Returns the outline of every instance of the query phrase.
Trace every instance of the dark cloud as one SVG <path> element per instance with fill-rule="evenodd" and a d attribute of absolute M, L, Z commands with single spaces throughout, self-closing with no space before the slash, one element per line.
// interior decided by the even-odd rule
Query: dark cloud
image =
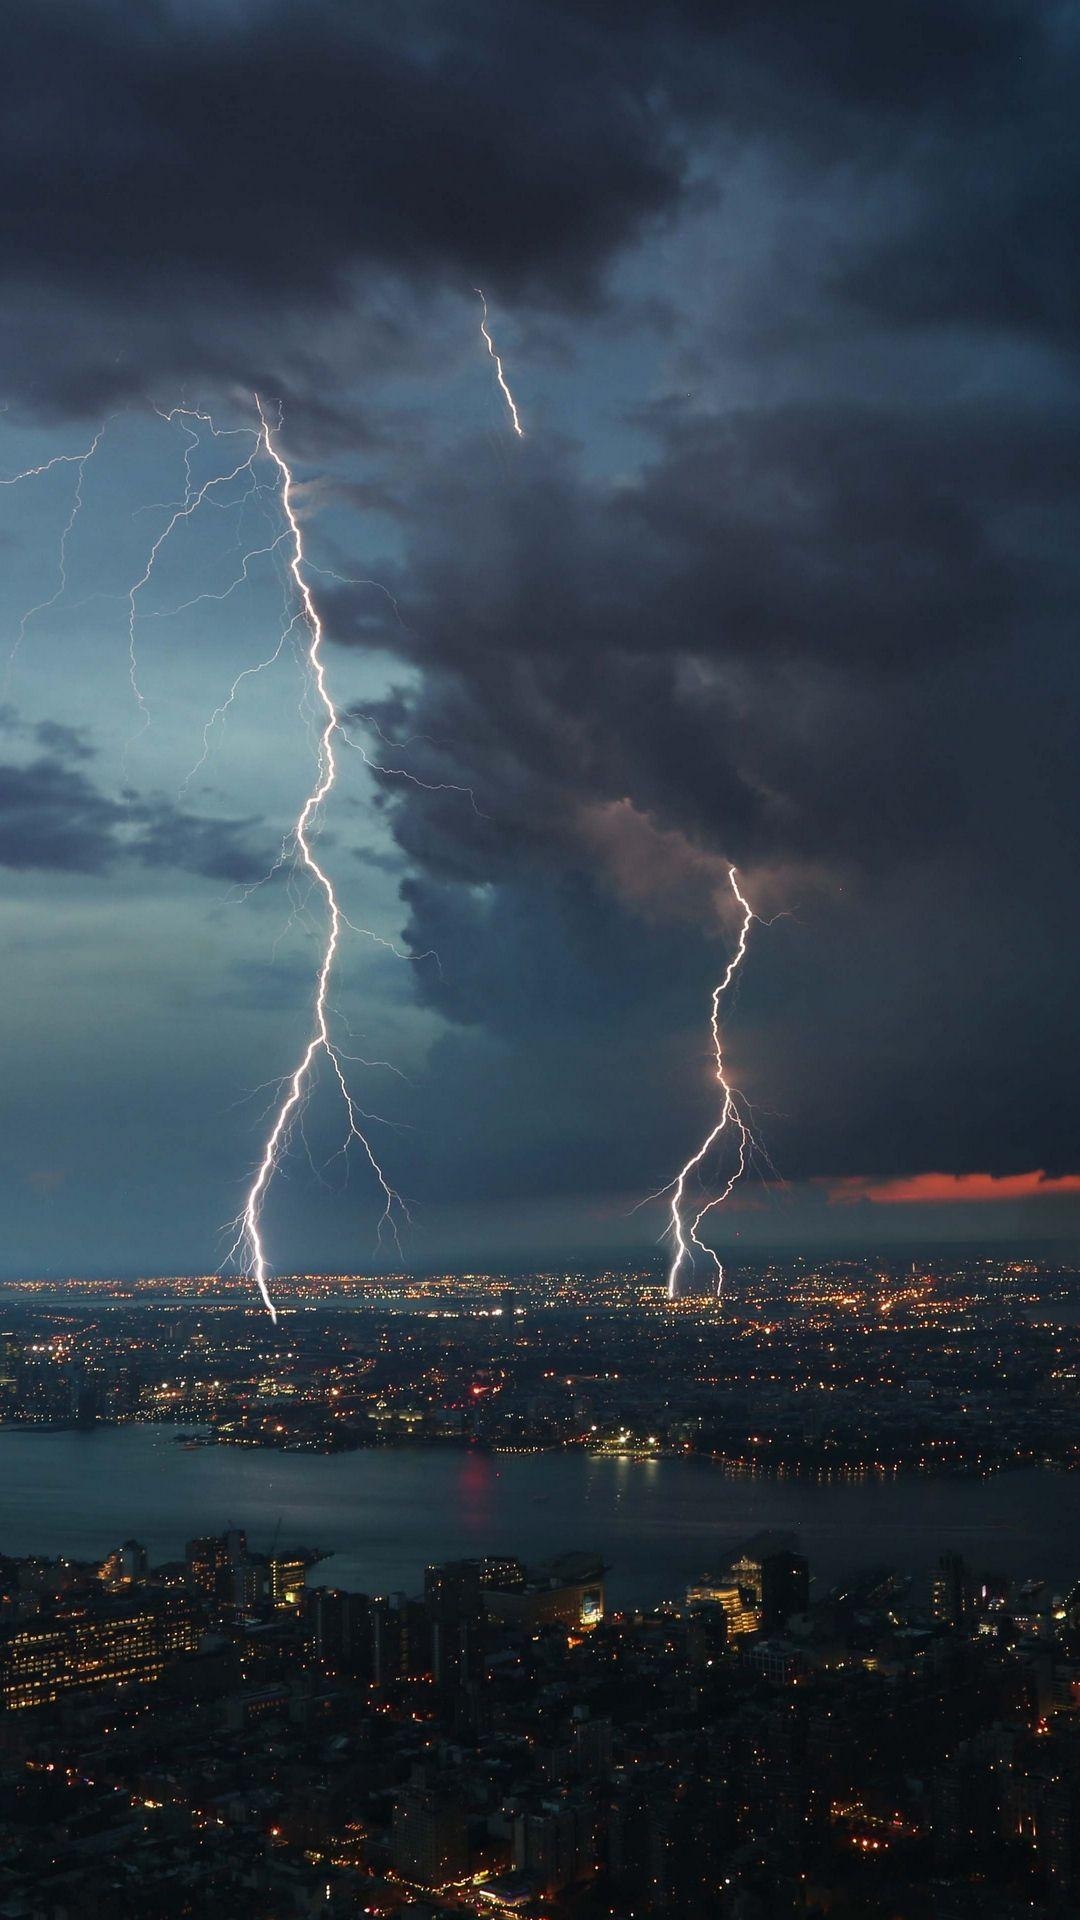
<path fill-rule="evenodd" d="M 402 870 L 402 862 L 400 856 L 392 852 L 382 852 L 370 847 L 360 847 L 352 849 L 352 856 L 357 862 L 374 870 L 399 877 Z"/>
<path fill-rule="evenodd" d="M 68 725 L 47 719 L 36 724 L 34 731 L 37 742 L 45 752 L 67 760 L 88 760 L 95 757 L 97 750 L 90 742 L 87 729 Z"/>
<path fill-rule="evenodd" d="M 787 1 L 614 5 L 605 0 L 468 0 L 451 10 L 430 3 L 347 8 L 328 0 L 178 9 L 158 0 L 134 16 L 119 0 L 55 0 L 12 16 L 5 38 L 9 108 L 0 135 L 4 355 L 17 404 L 86 413 L 190 379 L 205 389 L 241 380 L 286 397 L 298 446 L 368 445 L 383 431 L 369 408 L 347 422 L 340 398 L 342 361 L 370 370 L 424 364 L 435 289 L 466 293 L 477 280 L 520 309 L 583 310 L 603 295 L 610 262 L 689 202 L 723 195 L 726 171 L 745 148 L 772 152 L 830 184 L 845 180 L 856 224 L 883 191 L 891 232 L 852 256 L 842 230 L 834 235 L 833 284 L 851 301 L 892 317 L 1019 325 L 1062 342 L 1076 312 L 1075 250 L 1067 244 L 1080 152 L 1073 113 L 1078 39 L 1066 10 L 934 0 L 892 10 L 849 0 L 822 10 Z"/>
<path fill-rule="evenodd" d="M 430 783 L 453 781 L 478 793 L 479 819 L 452 796 L 389 784 L 400 842 L 413 857 L 468 879 L 496 876 L 572 837 L 581 804 L 630 798 L 660 819 L 752 859 L 812 858 L 823 848 L 840 865 L 918 846 L 932 819 L 959 824 L 965 773 L 935 715 L 943 697 L 1018 633 L 1053 635 L 1073 605 L 1077 573 L 1062 532 L 1080 491 L 1076 419 L 981 404 L 928 411 L 800 404 L 721 416 L 657 419 L 660 455 L 628 486 L 585 482 L 568 455 L 528 449 L 508 482 L 475 452 L 429 480 L 416 500 L 415 539 L 399 588 L 404 626 L 396 644 L 427 670 L 421 691 L 379 710 L 386 733 L 415 739 L 407 765 Z M 360 635 L 350 589 L 327 596 L 332 634 L 348 643 Z M 872 820 L 855 798 L 870 782 L 879 799 Z"/>
<path fill-rule="evenodd" d="M 209 273 L 221 285 L 309 303 L 342 296 L 351 267 L 364 262 L 424 276 L 492 273 L 503 288 L 587 298 L 607 254 L 678 195 L 681 167 L 661 117 L 605 74 L 602 43 L 579 32 L 569 17 L 555 33 L 519 8 L 511 31 L 494 8 L 483 11 L 481 32 L 468 7 L 457 22 L 438 11 L 351 10 L 328 4 L 237 9 L 226 19 L 182 17 L 163 6 L 146 8 L 137 26 L 123 6 L 53 4 L 24 16 L 8 40 L 10 96 L 28 103 L 5 118 L 4 174 L 18 182 L 0 216 L 8 272 L 99 286 L 120 273 L 132 289 Z"/>
<path fill-rule="evenodd" d="M 65 725 L 50 718 L 34 723 L 27 722 L 14 702 L 5 702 L 0 707 L 0 732 L 25 739 L 32 739 L 45 754 L 60 760 L 90 760 L 96 756 L 97 750 L 91 741 L 88 728 Z"/>
<path fill-rule="evenodd" d="M 376 712 L 385 733 L 413 741 L 406 764 L 423 780 L 471 786 L 479 813 L 451 793 L 383 780 L 393 832 L 419 877 L 405 885 L 411 943 L 443 959 L 422 990 L 455 1022 L 536 1051 L 537 1102 L 557 1136 L 559 1114 L 539 1087 L 556 1057 L 570 1089 L 599 1031 L 613 1050 L 638 1056 L 643 1089 L 667 1085 L 658 1060 L 679 1061 L 689 1086 L 702 1085 L 686 1010 L 707 1008 L 728 856 L 762 879 L 767 907 L 796 906 L 806 931 L 782 936 L 743 999 L 755 1093 L 783 1113 L 769 1132 L 788 1175 L 824 1176 L 857 1162 L 888 1173 L 929 1165 L 1059 1165 L 1067 1092 L 1075 1074 L 1068 983 L 1056 958 L 1078 934 L 1071 892 L 1059 884 L 1072 856 L 1075 560 L 1066 537 L 1080 486 L 1075 420 L 1042 408 L 973 403 L 900 410 L 845 403 L 758 408 L 716 418 L 655 415 L 657 455 L 631 484 L 585 480 L 568 451 L 526 447 L 509 478 L 474 449 L 421 488 L 399 590 L 409 658 L 422 677 Z M 641 1138 L 670 1137 L 664 1123 L 612 1110 L 613 1158 L 641 1170 Z M 327 599 L 332 634 L 356 642 L 349 590 Z M 558 1179 L 596 1179 L 596 1155 L 569 1161 Z M 1002 1034 L 1024 1030 L 1009 1052 L 1018 1081 L 1002 1074 Z M 550 1151 L 533 1159 L 554 1180 Z"/>
<path fill-rule="evenodd" d="M 15 870 L 53 870 L 100 873 L 116 856 L 115 829 L 125 810 L 101 794 L 85 774 L 46 756 L 25 766 L 0 765 L 0 863 Z"/>
<path fill-rule="evenodd" d="M 1080 265 L 1073 239 L 1076 207 L 1080 194 L 1080 129 L 1074 107 L 1080 57 L 1080 33 L 1070 9 L 1029 9 L 1008 57 L 991 76 L 975 68 L 953 98 L 938 101 L 936 114 L 927 114 L 921 141 L 903 154 L 902 192 L 894 193 L 894 217 L 858 254 L 839 263 L 835 283 L 847 297 L 895 325 L 945 324 L 1039 339 L 1075 354 L 1080 320 Z"/>
<path fill-rule="evenodd" d="M 255 386 L 284 400 L 297 449 L 372 444 L 386 425 L 342 402 L 343 375 L 423 368 L 430 351 L 432 296 L 443 288 L 469 299 L 477 282 L 513 300 L 587 307 L 599 298 L 610 258 L 680 202 L 685 163 L 680 131 L 652 95 L 646 66 L 631 77 L 611 71 L 603 37 L 585 23 L 547 23 L 518 9 L 345 8 L 329 0 L 182 13 L 158 3 L 133 16 L 123 4 L 54 2 L 22 13 L 6 32 L 8 100 L 35 103 L 6 113 L 0 139 L 6 189 L 0 220 L 5 296 L 0 346 L 16 411 L 95 415 L 127 400 Z"/>
<path fill-rule="evenodd" d="M 100 874 L 127 857 L 146 867 L 175 869 L 211 879 L 239 883 L 256 881 L 265 875 L 273 859 L 252 849 L 246 837 L 257 822 L 203 818 L 191 815 L 160 799 L 114 800 L 102 792 L 81 769 L 66 764 L 53 752 L 24 765 L 0 764 L 0 865 L 13 870 Z M 79 759 L 88 755 L 80 731 L 45 723 L 36 730 L 55 748 L 69 747 Z"/>
<path fill-rule="evenodd" d="M 251 883 L 267 876 L 275 856 L 252 849 L 246 836 L 260 823 L 254 818 L 246 820 L 210 819 L 191 815 L 163 801 L 144 802 L 137 810 L 140 823 L 132 844 L 133 854 L 143 865 L 185 871 L 207 878 L 238 884 Z"/>

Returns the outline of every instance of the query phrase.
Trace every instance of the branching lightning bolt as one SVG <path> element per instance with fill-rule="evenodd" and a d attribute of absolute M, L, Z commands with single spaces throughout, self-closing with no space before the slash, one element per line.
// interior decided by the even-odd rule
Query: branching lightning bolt
<path fill-rule="evenodd" d="M 130 684 L 145 728 L 150 714 L 139 680 L 135 641 L 142 595 L 172 534 L 207 504 L 226 511 L 255 496 L 272 494 L 285 521 L 284 530 L 247 547 L 238 534 L 239 569 L 224 590 L 200 592 L 151 616 L 162 620 L 210 601 L 224 601 L 245 584 L 254 561 L 279 555 L 287 602 L 282 632 L 268 656 L 240 672 L 204 727 L 201 757 L 185 781 L 182 793 L 207 758 L 214 726 L 223 723 L 246 680 L 272 667 L 300 627 L 307 643 L 296 647 L 305 668 L 316 769 L 315 780 L 270 872 L 289 865 L 306 881 L 306 898 L 294 891 L 293 912 L 308 924 L 307 899 L 322 900 L 321 957 L 316 976 L 309 1038 L 292 1072 L 275 1082 L 263 1149 L 234 1228 L 231 1255 L 249 1273 L 270 1316 L 276 1322 L 262 1222 L 266 1199 L 296 1132 L 303 1141 L 304 1117 L 320 1056 L 327 1062 L 344 1106 L 347 1125 L 340 1155 L 355 1141 L 366 1156 L 383 1200 L 378 1232 L 389 1230 L 400 1249 L 399 1221 L 411 1218 L 402 1196 L 390 1185 L 367 1132 L 371 1124 L 390 1124 L 360 1107 L 347 1084 L 344 1062 L 397 1071 L 389 1062 L 364 1060 L 339 1047 L 331 1031 L 330 987 L 343 930 L 363 935 L 401 959 L 438 961 L 437 954 L 408 953 L 370 929 L 354 925 L 342 908 L 330 877 L 315 855 L 319 816 L 338 775 L 338 748 L 352 747 L 377 776 L 405 781 L 432 792 L 464 794 L 479 813 L 471 788 L 421 779 L 406 768 L 376 761 L 346 728 L 327 685 L 323 656 L 324 629 L 308 580 L 308 571 L 321 571 L 308 562 L 296 506 L 294 476 L 276 441 L 277 432 L 256 396 L 259 425 L 219 430 L 209 413 L 185 406 L 153 411 L 185 434 L 183 499 L 137 509 L 164 515 L 138 577 L 117 597 L 125 604 Z M 12 658 L 34 616 L 51 608 L 67 593 L 68 543 L 82 509 L 85 472 L 109 424 L 107 420 L 81 452 L 57 455 L 23 472 L 0 478 L 0 486 L 13 486 L 62 466 L 74 468 L 75 481 L 68 519 L 59 538 L 56 592 L 22 615 Z M 243 458 L 236 452 L 227 469 L 199 482 L 193 470 L 194 455 L 203 443 L 203 429 L 213 441 L 235 438 L 247 444 Z M 245 472 L 251 483 L 239 499 L 218 496 Z M 263 457 L 274 467 L 273 486 L 260 484 L 257 468 Z M 522 430 L 497 357 L 493 356 L 518 434 Z M 400 622 L 401 614 L 394 596 L 377 582 L 364 582 L 385 594 Z M 357 722 L 381 732 L 372 716 L 357 714 Z"/>
<path fill-rule="evenodd" d="M 723 975 L 712 991 L 710 1023 L 714 1063 L 714 1077 L 722 1095 L 720 1118 L 694 1153 L 687 1159 L 671 1186 L 660 1191 L 671 1193 L 668 1232 L 672 1240 L 673 1252 L 667 1278 L 668 1298 L 675 1299 L 683 1269 L 694 1265 L 693 1247 L 712 1261 L 718 1293 L 724 1278 L 723 1264 L 714 1248 L 700 1238 L 699 1230 L 707 1215 L 725 1202 L 744 1174 L 756 1143 L 740 1108 L 739 1097 L 726 1076 L 720 1021 L 720 1005 L 745 958 L 751 924 L 758 918 L 739 888 L 736 867 L 728 868 L 731 887 L 742 914 L 739 938 Z M 736 1165 L 723 1187 L 703 1204 L 688 1222 L 687 1184 L 730 1128 L 736 1140 Z"/>
<path fill-rule="evenodd" d="M 340 726 L 341 736 L 352 749 L 357 752 L 369 770 L 387 778 L 399 778 L 430 793 L 451 792 L 468 798 L 474 811 L 481 817 L 473 789 L 466 786 L 450 782 L 430 782 L 402 767 L 388 767 L 377 761 L 373 760 L 361 743 Z"/>
<path fill-rule="evenodd" d="M 350 1094 L 340 1056 L 329 1029 L 328 995 L 342 928 L 350 924 L 342 913 L 331 878 L 316 859 L 312 841 L 319 813 L 337 778 L 335 743 L 342 731 L 338 713 L 328 688 L 322 655 L 323 627 L 304 570 L 303 536 L 295 509 L 293 475 L 275 441 L 261 402 L 257 402 L 261 427 L 260 444 L 277 469 L 281 484 L 281 502 L 293 546 L 288 566 L 298 592 L 303 619 L 309 633 L 308 664 L 323 716 L 318 748 L 317 778 L 296 820 L 293 837 L 300 861 L 325 899 L 327 931 L 315 988 L 312 1031 L 293 1073 L 285 1080 L 260 1160 L 237 1225 L 236 1251 L 241 1251 L 266 1308 L 276 1324 L 277 1312 L 268 1288 L 269 1267 L 262 1234 L 262 1213 L 267 1195 L 296 1121 L 302 1114 L 315 1061 L 323 1055 L 335 1076 L 345 1107 L 349 1140 L 355 1140 L 365 1153 L 384 1199 L 379 1231 L 388 1226 L 397 1238 L 397 1212 L 408 1215 L 402 1199 L 391 1186 L 360 1122 L 364 1118 Z"/>
<path fill-rule="evenodd" d="M 137 597 L 150 581 L 160 552 L 178 525 L 191 518 L 216 489 L 235 479 L 245 471 L 252 472 L 263 437 L 249 430 L 255 442 L 247 457 L 226 473 L 213 476 L 196 489 L 192 487 L 190 472 L 190 458 L 193 448 L 190 442 L 185 455 L 187 482 L 184 501 L 171 512 L 171 517 L 152 544 L 143 574 L 133 583 L 128 592 L 128 637 L 129 675 L 132 691 L 141 714 L 143 729 L 149 724 L 149 710 L 139 681 L 136 648 Z"/>
<path fill-rule="evenodd" d="M 474 288 L 482 304 L 482 315 L 480 325 L 480 330 L 490 355 L 494 363 L 498 382 L 506 401 L 509 411 L 513 430 L 520 439 L 525 437 L 515 400 L 505 376 L 502 361 L 495 348 L 488 326 L 488 309 L 486 299 L 480 288 Z"/>

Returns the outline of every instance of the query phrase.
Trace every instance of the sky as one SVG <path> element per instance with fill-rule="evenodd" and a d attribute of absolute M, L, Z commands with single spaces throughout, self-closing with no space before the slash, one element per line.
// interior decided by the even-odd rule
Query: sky
<path fill-rule="evenodd" d="M 379 1195 L 324 1070 L 266 1206 L 266 1247 L 278 1271 L 625 1258 L 658 1248 L 665 1185 L 716 1120 L 708 999 L 737 938 L 728 864 L 761 917 L 723 1018 L 726 1059 L 752 1113 L 762 1152 L 713 1231 L 719 1250 L 1077 1241 L 1077 582 L 1080 17 L 1071 3 L 754 0 L 403 0 L 354 8 L 334 0 L 47 0 L 12 17 L 0 163 L 0 669 L 0 865 L 5 1003 L 0 1161 L 7 1274 L 210 1271 L 224 1258 L 276 1092 L 306 1042 L 324 918 L 280 853 L 316 773 L 314 719 L 271 464 L 245 468 L 260 395 L 291 468 L 331 690 L 350 734 L 318 844 L 350 921 L 331 989 L 334 1028 L 381 1161 L 414 1215 L 401 1252 L 377 1239 Z M 526 433 L 516 437 L 480 330 L 479 287 Z M 213 480 L 201 504 L 153 551 L 180 505 Z"/>

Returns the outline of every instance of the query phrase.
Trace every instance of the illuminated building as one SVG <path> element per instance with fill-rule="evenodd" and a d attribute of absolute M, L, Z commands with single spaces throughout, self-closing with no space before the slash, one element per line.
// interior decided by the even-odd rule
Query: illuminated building
<path fill-rule="evenodd" d="M 0 1331 L 0 1389 L 12 1388 L 16 1385 L 18 1360 L 20 1351 L 18 1342 L 14 1335 L 7 1331 Z"/>
<path fill-rule="evenodd" d="M 931 1592 L 931 1613 L 935 1619 L 955 1628 L 964 1622 L 970 1610 L 970 1600 L 965 1563 L 960 1555 L 953 1551 L 942 1555 L 932 1579 Z"/>
<path fill-rule="evenodd" d="M 300 1605 L 304 1595 L 307 1569 L 312 1560 L 306 1552 L 298 1550 L 281 1554 L 272 1554 L 268 1561 L 268 1576 L 270 1599 L 277 1610 L 294 1609 Z"/>
<path fill-rule="evenodd" d="M 220 1535 L 202 1537 L 187 1541 L 185 1552 L 191 1584 L 201 1592 L 216 1597 L 225 1597 L 234 1565 L 246 1555 L 247 1547 L 246 1534 L 243 1529 L 231 1529 Z"/>
<path fill-rule="evenodd" d="M 190 1539 L 185 1550 L 189 1580 L 192 1587 L 243 1612 L 269 1604 L 279 1611 L 298 1609 L 304 1597 L 307 1569 L 321 1557 L 315 1552 L 301 1548 L 272 1552 L 267 1556 L 249 1552 L 245 1530 L 236 1527 L 218 1535 Z"/>
<path fill-rule="evenodd" d="M 483 1597 L 486 1615 L 494 1622 L 507 1627 L 517 1626 L 531 1633 L 548 1624 L 562 1624 L 574 1632 L 589 1631 L 601 1623 L 604 1615 L 604 1567 L 598 1556 L 569 1553 L 511 1587 L 485 1587 Z"/>
<path fill-rule="evenodd" d="M 190 1603 L 183 1596 L 156 1595 L 119 1603 L 90 1602 L 19 1625 L 0 1628 L 0 1703 L 12 1710 L 49 1704 L 65 1694 L 98 1687 L 148 1683 L 159 1679 L 168 1660 L 198 1650 L 202 1631 Z"/>
<path fill-rule="evenodd" d="M 487 1555 L 482 1559 L 480 1576 L 481 1586 L 485 1588 L 510 1589 L 525 1585 L 526 1573 L 523 1564 L 515 1557 L 503 1555 Z"/>
<path fill-rule="evenodd" d="M 693 1610 L 708 1607 L 719 1607 L 725 1616 L 728 1640 L 733 1640 L 758 1632 L 761 1622 L 759 1609 L 747 1597 L 745 1590 L 729 1580 L 718 1581 L 705 1579 L 687 1589 L 687 1606 Z"/>
<path fill-rule="evenodd" d="M 762 1557 L 760 1553 L 747 1549 L 731 1565 L 729 1570 L 731 1580 L 747 1595 L 749 1603 L 756 1607 L 760 1607 L 762 1603 L 763 1576 L 762 1571 Z"/>
<path fill-rule="evenodd" d="M 805 1612 L 809 1604 L 809 1570 L 807 1560 L 777 1540 L 777 1536 L 760 1535 L 747 1545 L 730 1565 L 726 1579 L 692 1588 L 688 1595 L 688 1605 L 719 1604 L 726 1610 L 730 1635 L 744 1634 L 761 1628 L 774 1632 L 793 1614 Z M 739 1606 L 731 1592 L 735 1588 L 743 1601 Z"/>
<path fill-rule="evenodd" d="M 106 1558 L 99 1571 L 98 1578 L 108 1592 L 117 1593 L 130 1590 L 144 1581 L 148 1573 L 149 1563 L 147 1549 L 136 1541 L 130 1540 L 125 1542 Z"/>

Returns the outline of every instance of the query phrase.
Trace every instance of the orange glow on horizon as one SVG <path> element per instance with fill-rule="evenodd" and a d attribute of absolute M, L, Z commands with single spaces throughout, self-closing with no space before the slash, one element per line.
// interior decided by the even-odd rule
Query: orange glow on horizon
<path fill-rule="evenodd" d="M 957 1174 L 931 1172 L 885 1180 L 854 1176 L 827 1182 L 829 1203 L 841 1205 L 867 1201 L 877 1204 L 901 1204 L 986 1203 L 1027 1200 L 1046 1197 L 1080 1195 L 1080 1173 L 1050 1176 L 1043 1169 L 998 1176 L 984 1172 Z"/>

